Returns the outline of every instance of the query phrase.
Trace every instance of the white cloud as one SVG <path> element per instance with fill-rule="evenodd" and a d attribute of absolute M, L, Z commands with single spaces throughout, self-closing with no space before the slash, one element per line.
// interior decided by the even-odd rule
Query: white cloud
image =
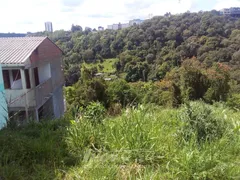
<path fill-rule="evenodd" d="M 35 32 L 44 30 L 44 21 L 52 21 L 54 30 L 63 29 L 67 30 L 71 28 L 71 24 L 78 24 L 84 27 L 87 26 L 95 28 L 100 25 L 105 27 L 110 24 L 121 22 L 127 22 L 133 18 L 147 18 L 149 14 L 158 15 L 162 15 L 167 12 L 170 12 L 174 14 L 185 12 L 189 10 L 197 11 L 200 10 L 220 9 L 224 7 L 236 6 L 240 6 L 240 0 L 166 0 L 100 0 L 44 0 L 0 0 L 0 17 L 1 15 L 0 24 L 0 32 L 24 32 L 30 31 Z"/>

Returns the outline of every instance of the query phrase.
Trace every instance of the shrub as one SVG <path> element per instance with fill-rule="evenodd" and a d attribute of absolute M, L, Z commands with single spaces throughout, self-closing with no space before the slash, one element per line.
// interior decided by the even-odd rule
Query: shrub
<path fill-rule="evenodd" d="M 119 79 L 109 83 L 108 86 L 107 90 L 107 94 L 109 98 L 110 103 L 119 103 L 124 107 L 128 105 L 130 105 L 135 102 L 136 98 L 137 100 L 137 96 L 136 94 L 129 84 L 126 81 Z"/>
<path fill-rule="evenodd" d="M 94 78 L 90 80 L 82 80 L 77 83 L 71 87 L 69 87 L 65 88 L 65 93 L 67 100 L 68 105 L 76 107 L 77 106 L 81 106 L 85 107 L 90 103 L 94 101 L 95 102 L 99 101 L 100 102 L 107 106 L 107 100 L 106 88 L 107 88 L 105 83 L 104 80 L 95 78 Z"/>
<path fill-rule="evenodd" d="M 228 106 L 233 109 L 238 110 L 240 110 L 240 94 L 235 94 L 231 95 L 227 100 L 227 104 L 226 102 L 227 106 Z"/>
<path fill-rule="evenodd" d="M 97 102 L 93 102 L 89 104 L 84 111 L 84 116 L 85 118 L 94 122 L 101 122 L 103 119 L 106 111 L 104 107 L 101 103 Z"/>
<path fill-rule="evenodd" d="M 175 107 L 179 105 L 181 101 L 181 94 L 180 89 L 171 81 L 161 80 L 163 81 L 154 83 L 144 95 L 143 100 L 144 103 L 154 103 L 161 106 L 171 107 Z"/>
<path fill-rule="evenodd" d="M 193 134 L 196 138 L 198 142 L 206 141 L 211 141 L 215 139 L 221 138 L 224 132 L 225 128 L 225 123 L 223 118 L 220 118 L 214 114 L 213 107 L 210 106 L 201 102 L 192 102 L 186 104 L 181 111 L 179 118 L 184 122 L 184 125 L 182 130 L 185 140 L 190 140 L 193 136 Z"/>
<path fill-rule="evenodd" d="M 122 105 L 119 103 L 114 103 L 111 105 L 110 106 L 108 110 L 108 114 L 112 116 L 120 115 L 122 111 Z"/>

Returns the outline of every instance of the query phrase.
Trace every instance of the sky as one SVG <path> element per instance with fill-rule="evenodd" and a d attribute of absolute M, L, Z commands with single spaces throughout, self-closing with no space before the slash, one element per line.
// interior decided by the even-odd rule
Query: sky
<path fill-rule="evenodd" d="M 205 11 L 214 9 L 219 10 L 223 8 L 236 7 L 240 7 L 240 0 L 0 0 L 0 32 L 8 33 L 9 32 L 22 33 L 44 31 L 44 22 L 49 21 L 53 22 L 53 29 L 58 30 L 62 29 L 66 30 L 70 30 L 72 24 L 76 25 L 80 25 L 84 28 L 85 27 L 97 28 L 99 26 L 108 27 L 106 26 L 115 23 L 126 23 L 132 19 L 147 19 L 151 16 L 163 15 L 167 12 L 171 12 L 173 14 L 185 13 L 186 11 L 197 12 L 201 10 Z"/>

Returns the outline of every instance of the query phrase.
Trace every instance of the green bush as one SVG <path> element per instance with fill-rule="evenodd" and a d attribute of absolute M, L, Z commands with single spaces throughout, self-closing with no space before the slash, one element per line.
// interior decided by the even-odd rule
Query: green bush
<path fill-rule="evenodd" d="M 226 108 L 220 104 L 214 105 L 207 105 L 202 102 L 193 102 L 179 109 L 171 109 L 148 105 L 125 109 L 122 110 L 122 115 L 115 117 L 107 117 L 101 119 L 101 123 L 93 123 L 83 113 L 83 109 L 79 109 L 80 116 L 73 120 L 71 115 L 66 115 L 67 121 L 54 121 L 35 124 L 13 130 L 6 128 L 0 132 L 0 178 L 3 179 L 77 179 L 181 179 L 207 179 L 212 180 L 239 179 L 240 170 L 239 166 L 240 158 L 240 113 Z M 90 109 L 95 115 L 102 111 L 97 111 L 99 104 Z"/>
<path fill-rule="evenodd" d="M 93 102 L 89 104 L 84 111 L 84 117 L 87 119 L 92 121 L 93 122 L 100 122 L 102 121 L 104 117 L 106 112 L 105 108 L 101 103 L 97 102 Z"/>
<path fill-rule="evenodd" d="M 232 95 L 228 98 L 226 103 L 228 107 L 229 107 L 236 110 L 240 110 L 240 94 L 234 94 Z"/>
<path fill-rule="evenodd" d="M 132 104 L 136 101 L 137 97 L 136 93 L 126 81 L 121 79 L 119 79 L 109 83 L 108 85 L 107 92 L 107 96 L 108 94 L 110 104 L 115 103 L 119 103 L 124 107 L 125 107 Z"/>
<path fill-rule="evenodd" d="M 187 140 L 189 140 L 194 136 L 197 138 L 198 142 L 205 141 L 212 141 L 212 140 L 221 138 L 224 133 L 227 124 L 224 120 L 223 117 L 220 117 L 216 116 L 214 109 L 210 106 L 202 102 L 191 102 L 189 103 L 188 103 L 183 107 L 179 116 L 180 120 L 184 122 L 185 123 L 182 130 L 184 135 Z"/>
<path fill-rule="evenodd" d="M 77 161 L 71 157 L 66 149 L 66 144 L 64 143 L 65 129 L 68 125 L 68 121 L 62 120 L 58 120 L 60 121 L 43 122 L 36 124 L 37 123 L 32 123 L 25 127 L 20 127 L 13 129 L 8 128 L 0 131 L 0 178 L 7 179 L 54 179 L 55 175 L 54 171 L 56 167 L 62 168 L 66 165 L 74 165 Z"/>

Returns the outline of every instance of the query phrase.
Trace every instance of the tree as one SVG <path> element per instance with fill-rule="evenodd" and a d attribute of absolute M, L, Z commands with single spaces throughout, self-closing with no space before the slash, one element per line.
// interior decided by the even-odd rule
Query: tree
<path fill-rule="evenodd" d="M 151 53 L 147 55 L 146 58 L 147 63 L 151 64 L 152 62 L 153 64 L 154 58 L 155 60 L 154 54 L 151 54 Z"/>
<path fill-rule="evenodd" d="M 82 32 L 82 30 L 83 30 L 81 26 L 77 25 L 73 25 L 72 23 L 71 32 L 75 32 L 79 31 Z"/>
<path fill-rule="evenodd" d="M 126 81 L 122 80 L 115 80 L 117 81 L 110 82 L 108 86 L 107 93 L 109 97 L 110 104 L 113 103 L 119 103 L 123 106 L 126 106 L 132 104 L 136 98 L 137 97 L 133 90 L 132 90 L 130 86 Z"/>
<path fill-rule="evenodd" d="M 69 86 L 70 86 L 76 83 L 80 78 L 80 69 L 79 65 L 74 65 L 70 67 L 65 73 L 65 77 L 66 85 Z"/>
<path fill-rule="evenodd" d="M 83 53 L 83 59 L 86 61 L 91 61 L 95 58 L 93 50 L 89 49 L 87 51 L 86 49 Z"/>

